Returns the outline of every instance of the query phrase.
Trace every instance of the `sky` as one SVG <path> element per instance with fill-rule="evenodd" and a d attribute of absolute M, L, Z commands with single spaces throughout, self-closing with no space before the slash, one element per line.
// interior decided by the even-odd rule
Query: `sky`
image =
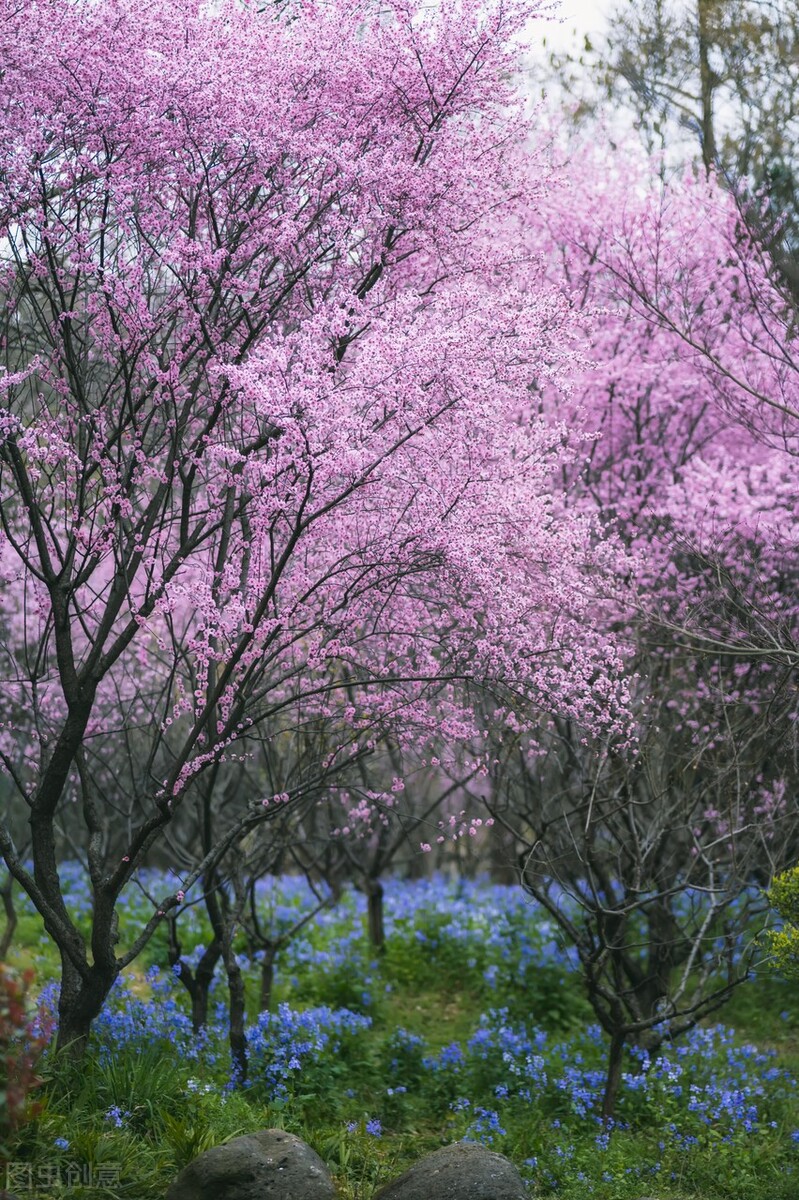
<path fill-rule="evenodd" d="M 609 0 L 562 0 L 559 16 L 561 20 L 546 21 L 547 41 L 553 49 L 566 50 L 576 43 L 581 43 L 584 35 L 599 32 L 605 26 L 605 14 L 611 5 Z"/>

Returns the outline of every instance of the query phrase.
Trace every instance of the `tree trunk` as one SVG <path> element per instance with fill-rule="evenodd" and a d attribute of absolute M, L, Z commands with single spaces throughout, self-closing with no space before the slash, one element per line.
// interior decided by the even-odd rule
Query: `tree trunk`
<path fill-rule="evenodd" d="M 384 912 L 384 889 L 379 879 L 372 879 L 367 881 L 366 889 L 367 899 L 368 934 L 371 944 L 380 952 L 384 951 L 385 943 Z"/>
<path fill-rule="evenodd" d="M 508 885 L 519 885 L 519 868 L 517 864 L 517 855 L 513 839 L 507 830 L 495 825 L 488 843 L 489 872 L 492 883 L 496 883 Z"/>
<path fill-rule="evenodd" d="M 626 1038 L 624 1034 L 614 1034 L 611 1038 L 608 1060 L 608 1069 L 602 1107 L 602 1120 L 607 1123 L 614 1115 L 616 1103 L 621 1082 L 625 1042 Z"/>
<path fill-rule="evenodd" d="M 709 53 L 711 47 L 710 10 L 716 0 L 698 0 L 698 39 L 700 74 L 702 155 L 705 168 L 708 174 L 715 164 L 716 156 L 716 148 L 713 113 L 713 95 L 716 85 L 716 78 L 710 66 Z"/>
<path fill-rule="evenodd" d="M 17 917 L 14 904 L 13 893 L 13 876 L 9 873 L 7 879 L 0 891 L 6 918 L 6 923 L 0 943 L 0 961 L 4 960 L 12 943 L 14 934 L 17 924 Z"/>
<path fill-rule="evenodd" d="M 62 974 L 58 1013 L 58 1030 L 56 1042 L 56 1055 L 78 1066 L 85 1058 L 92 1021 L 98 1016 L 109 993 L 120 972 L 115 969 L 101 970 L 96 964 L 90 968 L 88 977 L 84 978 L 76 970 L 73 963 L 66 956 L 62 956 Z"/>
<path fill-rule="evenodd" d="M 222 951 L 218 941 L 214 940 L 205 950 L 198 964 L 194 977 L 194 986 L 191 992 L 192 1006 L 192 1027 L 195 1034 L 200 1032 L 208 1023 L 209 994 L 216 967 L 222 955 Z"/>
<path fill-rule="evenodd" d="M 247 1044 L 245 1032 L 246 1010 L 244 980 L 236 956 L 231 946 L 227 946 L 225 957 L 225 965 L 227 974 L 229 991 L 229 1041 L 235 1081 L 240 1088 L 247 1078 L 248 1064 Z"/>
<path fill-rule="evenodd" d="M 274 981 L 274 970 L 277 951 L 277 945 L 269 943 L 264 950 L 261 964 L 260 983 L 260 1008 L 261 1012 L 270 1011 Z"/>
<path fill-rule="evenodd" d="M 193 1033 L 198 1034 L 208 1023 L 209 992 L 214 976 L 216 966 L 221 956 L 221 950 L 218 941 L 214 940 L 204 952 L 194 973 L 182 958 L 179 943 L 173 938 L 168 957 L 170 968 L 179 967 L 177 977 L 186 989 L 190 997 Z"/>

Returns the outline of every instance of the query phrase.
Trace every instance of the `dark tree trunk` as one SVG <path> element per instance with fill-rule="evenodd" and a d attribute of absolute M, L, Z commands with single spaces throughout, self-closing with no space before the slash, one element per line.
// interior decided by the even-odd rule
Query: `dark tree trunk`
<path fill-rule="evenodd" d="M 654 1016 L 662 1002 L 667 1000 L 671 993 L 671 982 L 674 969 L 686 961 L 690 952 L 690 942 L 682 935 L 679 925 L 665 904 L 657 904 L 647 909 L 648 927 L 647 934 L 648 948 L 646 973 L 640 981 L 630 980 L 642 1015 L 648 1017 Z"/>
<path fill-rule="evenodd" d="M 116 969 L 101 970 L 96 964 L 90 968 L 87 977 L 80 976 L 71 960 L 62 955 L 62 974 L 58 1013 L 58 1030 L 56 1042 L 56 1055 L 75 1064 L 80 1064 L 85 1057 L 92 1022 L 98 1016 L 109 993 L 119 973 Z"/>
<path fill-rule="evenodd" d="M 611 1038 L 608 1060 L 607 1078 L 603 1097 L 602 1112 L 602 1119 L 606 1122 L 614 1116 L 615 1108 L 621 1083 L 624 1054 L 626 1038 L 624 1034 L 614 1034 Z"/>
<path fill-rule="evenodd" d="M 488 843 L 489 869 L 491 881 L 495 883 L 510 885 L 519 885 L 519 870 L 514 840 L 505 829 L 495 826 Z"/>
<path fill-rule="evenodd" d="M 368 933 L 370 943 L 380 952 L 384 951 L 385 943 L 384 912 L 384 889 L 379 879 L 372 879 L 367 881 L 366 889 L 367 899 Z"/>
<path fill-rule="evenodd" d="M 247 1078 L 248 1064 L 247 1044 L 245 1032 L 246 1012 L 244 980 L 233 949 L 229 945 L 225 955 L 225 965 L 227 974 L 229 991 L 229 1039 L 234 1075 L 237 1086 L 241 1087 Z"/>
<path fill-rule="evenodd" d="M 705 168 L 708 174 L 715 165 L 716 151 L 713 111 L 713 98 L 714 90 L 717 85 L 717 78 L 711 68 L 709 58 L 712 45 L 710 26 L 710 10 L 714 0 L 698 0 L 698 41 L 700 72 L 702 157 Z"/>
<path fill-rule="evenodd" d="M 170 944 L 168 958 L 170 967 L 178 967 L 178 978 L 188 992 L 191 1002 L 192 1028 L 196 1035 L 208 1024 L 209 993 L 216 967 L 222 953 L 220 943 L 215 939 L 206 947 L 194 973 L 183 959 L 173 921 L 170 925 Z"/>
<path fill-rule="evenodd" d="M 13 876 L 9 873 L 7 879 L 0 891 L 2 899 L 6 922 L 2 937 L 0 941 L 0 960 L 4 960 L 12 943 L 17 923 L 17 918 L 13 896 Z"/>
<path fill-rule="evenodd" d="M 260 1011 L 269 1011 L 271 1007 L 273 986 L 274 986 L 274 971 L 277 952 L 277 946 L 269 943 L 264 950 L 261 964 L 260 981 Z"/>
<path fill-rule="evenodd" d="M 192 1024 L 194 1034 L 199 1033 L 208 1023 L 209 993 L 214 977 L 215 969 L 222 955 L 220 944 L 215 940 L 205 950 L 199 962 L 194 975 L 194 986 L 191 992 L 192 1006 Z"/>

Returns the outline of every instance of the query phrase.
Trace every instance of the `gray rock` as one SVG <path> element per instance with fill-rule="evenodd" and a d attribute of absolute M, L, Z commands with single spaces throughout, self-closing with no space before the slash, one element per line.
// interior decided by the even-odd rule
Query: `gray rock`
<path fill-rule="evenodd" d="M 400 1177 L 379 1190 L 372 1200 L 526 1200 L 527 1194 L 518 1170 L 507 1158 L 477 1143 L 459 1142 L 442 1148 L 424 1157 Z"/>
<path fill-rule="evenodd" d="M 329 1173 L 322 1159 L 297 1136 L 278 1129 L 268 1129 L 241 1136 L 202 1153 L 182 1170 L 168 1190 L 166 1200 L 334 1200 L 335 1190 Z"/>

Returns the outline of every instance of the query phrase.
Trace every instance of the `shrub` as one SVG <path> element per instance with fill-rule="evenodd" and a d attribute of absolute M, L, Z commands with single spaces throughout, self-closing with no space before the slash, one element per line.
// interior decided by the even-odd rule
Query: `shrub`
<path fill-rule="evenodd" d="M 768 936 L 769 944 L 777 967 L 785 975 L 791 977 L 799 977 L 799 864 L 793 868 L 776 877 L 768 894 L 769 903 L 777 912 L 784 922 L 782 929 L 770 932 Z"/>
<path fill-rule="evenodd" d="M 49 1039 L 52 1029 L 35 1024 L 35 1013 L 30 998 L 30 988 L 33 981 L 33 970 L 18 972 L 0 962 L 0 1055 L 2 1059 L 2 1076 L 0 1080 L 0 1152 L 5 1157 L 8 1139 L 34 1110 L 28 1100 L 31 1092 L 41 1081 L 35 1072 L 38 1060 Z"/>

